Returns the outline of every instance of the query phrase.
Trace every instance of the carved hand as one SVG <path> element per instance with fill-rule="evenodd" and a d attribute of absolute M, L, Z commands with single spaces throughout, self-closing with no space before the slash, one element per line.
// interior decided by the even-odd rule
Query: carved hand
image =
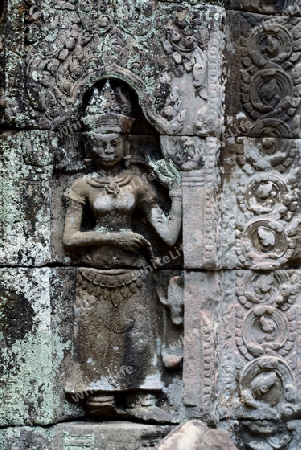
<path fill-rule="evenodd" d="M 180 196 L 181 178 L 179 173 L 174 165 L 171 161 L 167 161 L 163 159 L 155 162 L 149 159 L 149 163 L 156 175 L 159 181 L 171 191 L 174 193 L 177 191 Z"/>
<path fill-rule="evenodd" d="M 112 237 L 111 242 L 114 245 L 123 249 L 124 250 L 129 250 L 134 252 L 135 253 L 139 253 L 139 250 L 144 247 L 147 248 L 151 249 L 151 244 L 141 235 L 137 233 L 131 232 L 120 232 L 118 233 L 112 233 Z"/>

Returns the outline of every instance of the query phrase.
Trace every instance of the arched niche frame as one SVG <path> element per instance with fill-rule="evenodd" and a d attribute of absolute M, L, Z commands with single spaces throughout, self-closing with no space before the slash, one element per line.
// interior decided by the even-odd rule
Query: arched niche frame
<path fill-rule="evenodd" d="M 93 88 L 93 86 L 102 80 L 109 79 L 117 79 L 129 85 L 132 90 L 137 94 L 139 104 L 146 119 L 156 130 L 159 134 L 166 135 L 164 134 L 171 135 L 176 134 L 177 130 L 174 130 L 171 123 L 154 110 L 154 106 L 150 94 L 147 93 L 147 87 L 140 77 L 137 76 L 127 69 L 122 69 L 116 66 L 110 66 L 110 67 L 98 69 L 75 84 L 71 94 L 69 111 L 53 120 L 51 128 L 56 131 L 65 124 L 71 117 L 78 116 L 85 93 Z"/>

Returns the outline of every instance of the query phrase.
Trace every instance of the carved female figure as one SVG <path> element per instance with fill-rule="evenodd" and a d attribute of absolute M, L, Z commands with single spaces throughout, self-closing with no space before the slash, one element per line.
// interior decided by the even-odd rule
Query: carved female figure
<path fill-rule="evenodd" d="M 83 261 L 87 267 L 78 270 L 78 283 L 75 304 L 75 361 L 72 375 L 68 383 L 67 392 L 83 392 L 90 394 L 86 402 L 89 412 L 96 415 L 106 411 L 108 404 L 114 407 L 114 394 L 131 390 L 150 392 L 161 389 L 160 376 L 156 366 L 154 295 L 150 274 L 144 268 L 153 258 L 152 245 L 141 235 L 132 231 L 131 219 L 134 209 L 140 208 L 160 237 L 171 246 L 176 242 L 181 227 L 181 201 L 179 184 L 170 183 L 171 206 L 169 216 L 165 217 L 158 204 L 156 193 L 146 178 L 137 171 L 129 168 L 128 141 L 127 136 L 135 119 L 129 118 L 130 104 L 120 90 L 113 90 L 107 81 L 101 92 L 95 89 L 83 119 L 89 131 L 83 133 L 87 151 L 96 168 L 95 172 L 74 181 L 73 185 L 64 193 L 70 202 L 66 215 L 63 242 L 67 248 L 82 248 L 84 254 Z M 87 203 L 93 213 L 96 223 L 93 229 L 83 230 L 82 226 Z"/>

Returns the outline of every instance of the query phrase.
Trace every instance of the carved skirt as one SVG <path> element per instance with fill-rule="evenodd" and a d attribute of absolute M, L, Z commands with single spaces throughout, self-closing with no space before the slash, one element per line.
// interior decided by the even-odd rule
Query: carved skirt
<path fill-rule="evenodd" d="M 79 269 L 78 274 L 78 280 L 75 303 L 74 361 L 70 377 L 66 387 L 66 392 L 102 392 L 123 391 L 131 389 L 158 390 L 162 388 L 156 362 L 156 324 L 154 306 L 155 298 L 152 275 L 143 270 L 111 270 Z"/>

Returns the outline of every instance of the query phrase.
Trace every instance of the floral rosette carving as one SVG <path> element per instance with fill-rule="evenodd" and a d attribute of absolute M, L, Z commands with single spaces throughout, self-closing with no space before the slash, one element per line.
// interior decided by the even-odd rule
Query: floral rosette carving
<path fill-rule="evenodd" d="M 236 343 L 237 347 L 241 353 L 248 361 L 264 355 L 277 355 L 285 356 L 289 354 L 294 346 L 295 334 L 295 329 L 293 321 L 289 321 L 285 315 L 277 309 L 268 305 L 262 305 L 251 309 L 245 316 L 241 307 L 237 307 L 236 314 Z"/>
<path fill-rule="evenodd" d="M 293 183 L 288 183 L 288 177 L 283 177 L 276 172 L 270 172 L 268 173 L 260 173 L 253 176 L 247 182 L 242 181 L 238 189 L 238 194 L 237 198 L 240 209 L 244 212 L 246 216 L 250 218 L 254 215 L 268 214 L 269 216 L 273 215 L 276 219 L 280 218 L 287 221 L 291 219 L 298 205 L 298 190 L 296 184 L 296 177 L 293 181 Z"/>
<path fill-rule="evenodd" d="M 299 287 L 298 276 L 294 274 L 290 277 L 285 271 L 276 271 L 275 272 L 269 273 L 253 272 L 246 274 L 239 272 L 236 283 L 236 294 L 241 305 L 248 309 L 260 305 L 268 305 L 286 312 L 295 302 Z"/>
<path fill-rule="evenodd" d="M 293 374 L 291 370 L 284 360 L 275 356 L 263 356 L 250 362 L 245 366 L 240 375 L 239 385 L 243 403 L 246 406 L 255 410 L 260 410 L 261 414 L 269 415 L 273 418 L 288 417 L 293 415 L 297 409 L 295 402 L 296 391 Z"/>
<path fill-rule="evenodd" d="M 235 307 L 235 342 L 240 353 L 249 363 L 243 367 L 240 377 L 240 388 L 242 399 L 242 404 L 250 408 L 257 409 L 264 418 L 287 417 L 294 415 L 301 408 L 295 403 L 295 384 L 291 370 L 296 364 L 296 344 L 297 322 L 296 310 L 293 306 L 300 291 L 300 282 L 296 273 L 277 271 L 269 273 L 259 272 L 247 272 L 237 272 L 236 293 L 239 303 Z"/>
<path fill-rule="evenodd" d="M 282 140 L 270 137 L 269 138 L 257 139 L 254 142 L 250 140 L 244 148 L 238 148 L 237 157 L 237 163 L 242 167 L 245 172 L 249 174 L 255 171 L 259 171 L 276 170 L 282 173 L 288 169 L 291 166 L 295 159 L 297 154 L 297 146 L 295 141 L 282 139 Z"/>
<path fill-rule="evenodd" d="M 273 26 L 269 23 L 263 23 L 262 28 L 255 33 L 252 33 L 247 43 L 248 49 L 253 62 L 259 67 L 264 67 L 270 62 L 278 64 L 286 60 L 291 56 L 293 43 L 292 36 L 285 27 L 278 24 Z"/>
<path fill-rule="evenodd" d="M 273 171 L 265 173 L 257 173 L 248 178 L 242 178 L 238 184 L 237 199 L 240 210 L 248 221 L 244 227 L 238 222 L 238 242 L 237 253 L 239 261 L 245 266 L 257 270 L 262 269 L 266 270 L 279 267 L 292 258 L 295 253 L 297 242 L 299 216 L 298 212 L 299 206 L 299 192 L 298 179 L 299 169 L 295 169 L 285 176 Z"/>
<path fill-rule="evenodd" d="M 255 448 L 259 448 L 262 450 L 277 450 L 286 449 L 288 444 L 291 442 L 293 435 L 293 431 L 297 426 L 290 422 L 289 428 L 285 422 L 265 421 L 260 421 L 252 420 L 250 421 L 243 421 L 240 429 L 243 441 L 246 442 L 246 448 L 252 450 Z"/>
<path fill-rule="evenodd" d="M 240 238 L 239 245 L 236 250 L 239 261 L 246 267 L 252 267 L 253 270 L 269 270 L 278 268 L 289 260 L 293 256 L 296 244 L 295 240 L 290 238 L 284 226 L 281 222 L 269 217 L 262 217 L 253 219 L 249 221 L 243 230 L 238 236 Z"/>

